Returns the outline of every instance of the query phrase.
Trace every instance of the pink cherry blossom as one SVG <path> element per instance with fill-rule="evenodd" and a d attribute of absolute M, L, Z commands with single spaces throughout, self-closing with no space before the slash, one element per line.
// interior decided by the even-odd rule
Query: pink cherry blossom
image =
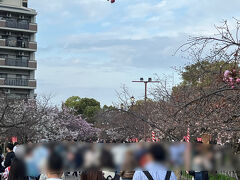
<path fill-rule="evenodd" d="M 228 77 L 231 73 L 231 71 L 227 70 L 224 72 L 224 77 Z"/>
<path fill-rule="evenodd" d="M 240 78 L 237 78 L 236 81 L 238 83 L 240 83 Z"/>

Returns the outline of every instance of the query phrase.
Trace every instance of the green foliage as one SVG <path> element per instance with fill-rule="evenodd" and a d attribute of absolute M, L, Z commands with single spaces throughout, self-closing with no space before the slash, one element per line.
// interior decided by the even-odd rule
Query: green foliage
<path fill-rule="evenodd" d="M 234 63 L 227 63 L 224 61 L 218 61 L 212 62 L 206 61 L 202 61 L 188 66 L 185 66 L 184 71 L 181 75 L 183 80 L 182 84 L 185 85 L 189 85 L 196 86 L 200 85 L 203 86 L 207 86 L 211 84 L 211 83 L 217 79 L 213 78 L 217 76 L 215 75 L 221 75 L 224 71 L 228 69 L 232 69 L 235 65 Z"/>
<path fill-rule="evenodd" d="M 216 175 L 210 174 L 209 176 L 209 180 L 236 180 L 236 179 L 225 175 L 219 174 L 214 174 Z M 182 173 L 183 177 L 186 177 L 183 179 L 188 178 L 186 179 L 191 179 L 194 177 L 188 174 L 184 171 Z"/>
<path fill-rule="evenodd" d="M 138 106 L 140 106 L 144 104 L 146 102 L 143 100 L 137 100 L 135 104 Z"/>
<path fill-rule="evenodd" d="M 65 106 L 69 108 L 75 112 L 76 114 L 80 114 L 84 116 L 90 123 L 92 120 L 92 119 L 97 113 L 100 109 L 100 102 L 92 98 L 81 98 L 77 96 L 73 96 L 69 98 L 68 98 L 65 103 Z"/>
<path fill-rule="evenodd" d="M 78 112 L 80 114 L 84 114 L 84 113 L 86 109 L 86 108 L 91 107 L 98 107 L 100 110 L 100 102 L 96 101 L 98 100 L 87 98 L 83 98 L 79 101 Z"/>
<path fill-rule="evenodd" d="M 135 104 L 136 106 L 140 106 L 145 104 L 145 100 L 137 100 Z M 147 98 L 146 102 L 149 103 L 153 103 L 154 102 L 151 98 Z"/>
<path fill-rule="evenodd" d="M 112 110 L 116 110 L 117 108 L 113 106 L 110 106 L 104 105 L 102 109 L 104 110 L 102 111 Z"/>
<path fill-rule="evenodd" d="M 78 96 L 73 96 L 69 98 L 68 98 L 64 104 L 64 105 L 72 110 L 76 111 L 80 108 L 77 106 L 79 106 L 81 98 Z"/>
<path fill-rule="evenodd" d="M 184 67 L 184 71 L 181 73 L 182 81 L 178 86 L 173 87 L 173 93 L 179 91 L 177 90 L 183 87 L 196 87 L 198 88 L 207 87 L 219 80 L 221 80 L 223 74 L 225 70 L 230 70 L 237 67 L 239 65 L 232 62 L 230 63 L 223 61 L 208 62 L 210 61 L 202 61 Z"/>
<path fill-rule="evenodd" d="M 87 106 L 85 109 L 83 114 L 88 118 L 88 122 L 94 123 L 93 119 L 95 115 L 99 112 L 100 108 L 99 106 Z"/>
<path fill-rule="evenodd" d="M 209 180 L 236 180 L 236 179 L 231 177 L 219 174 L 215 175 L 210 175 Z"/>

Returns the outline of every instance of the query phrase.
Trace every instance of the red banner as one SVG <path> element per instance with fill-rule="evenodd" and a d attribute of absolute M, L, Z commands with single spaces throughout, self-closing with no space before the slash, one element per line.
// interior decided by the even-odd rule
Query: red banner
<path fill-rule="evenodd" d="M 13 144 L 18 141 L 17 137 L 12 137 L 12 142 Z"/>

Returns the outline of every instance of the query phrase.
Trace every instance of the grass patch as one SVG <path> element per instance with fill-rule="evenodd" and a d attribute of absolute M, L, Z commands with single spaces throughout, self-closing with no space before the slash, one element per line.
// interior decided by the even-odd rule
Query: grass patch
<path fill-rule="evenodd" d="M 236 178 L 231 177 L 224 175 L 220 174 L 212 175 L 210 173 L 209 178 L 209 180 L 236 180 Z M 185 179 L 192 179 L 193 176 L 190 175 L 185 172 L 183 172 L 182 175 Z"/>
<path fill-rule="evenodd" d="M 215 175 L 211 175 L 209 176 L 209 180 L 236 180 L 236 178 L 234 178 L 224 175 L 219 174 Z"/>

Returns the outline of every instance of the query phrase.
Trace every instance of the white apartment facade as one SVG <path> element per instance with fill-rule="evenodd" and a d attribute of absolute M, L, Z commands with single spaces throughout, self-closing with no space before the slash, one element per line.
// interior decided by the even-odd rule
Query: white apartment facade
<path fill-rule="evenodd" d="M 35 72 L 37 68 L 37 63 L 35 57 L 35 53 L 37 50 L 36 35 L 37 31 L 36 16 L 37 14 L 35 10 L 28 8 L 27 0 L 0 0 L 0 96 L 6 96 L 10 98 L 23 99 L 21 98 L 34 99 L 35 97 L 36 81 L 35 76 Z"/>

